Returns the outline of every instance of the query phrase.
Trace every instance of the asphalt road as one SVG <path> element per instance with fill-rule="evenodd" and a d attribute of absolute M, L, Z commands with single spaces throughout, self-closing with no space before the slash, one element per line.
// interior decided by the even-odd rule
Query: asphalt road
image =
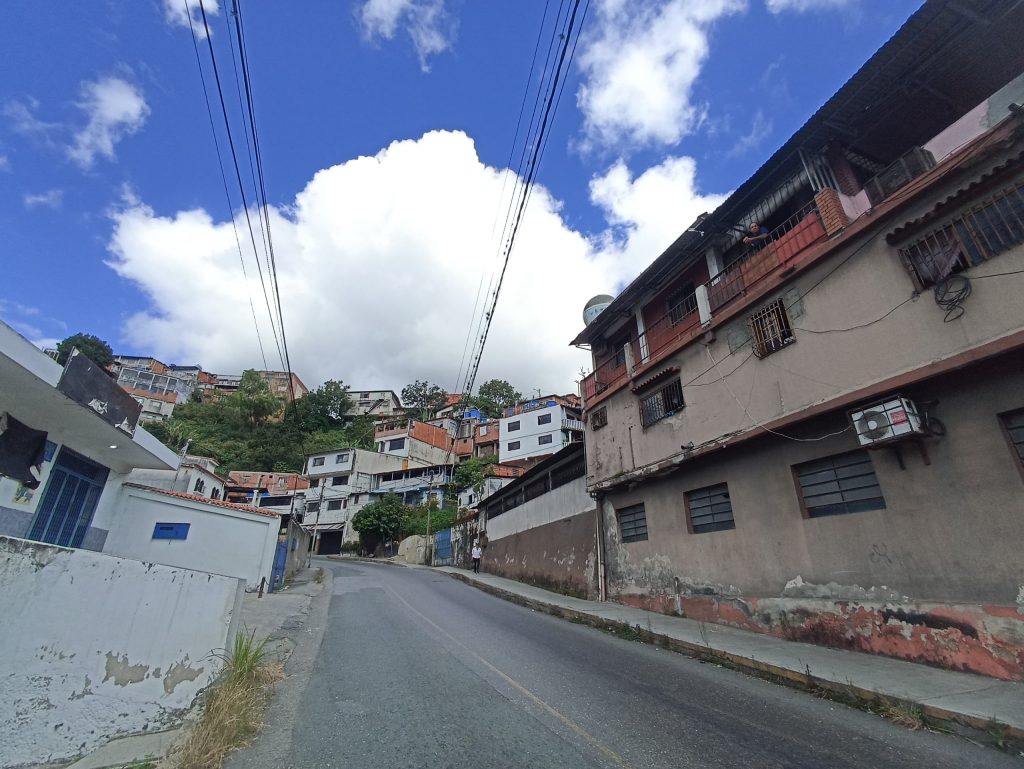
<path fill-rule="evenodd" d="M 952 769 L 1022 766 L 1016 759 L 952 736 L 907 730 L 883 719 L 799 692 L 513 605 L 431 570 L 321 561 L 333 574 L 333 594 L 322 616 L 322 641 L 300 654 L 274 704 L 267 732 L 255 745 L 232 758 L 228 767 L 291 769 L 507 769 L 682 768 L 801 769 L 917 767 Z"/>

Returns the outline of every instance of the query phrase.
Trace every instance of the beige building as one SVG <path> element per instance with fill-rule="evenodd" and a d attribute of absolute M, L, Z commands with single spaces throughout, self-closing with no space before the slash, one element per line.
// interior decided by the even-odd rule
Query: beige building
<path fill-rule="evenodd" d="M 796 639 L 885 654 L 1016 680 L 1024 679 L 1024 484 L 1024 110 L 1024 52 L 1013 30 L 1024 29 L 1024 7 L 985 3 L 990 23 L 970 20 L 945 3 L 928 3 L 762 167 L 715 211 L 695 222 L 602 312 L 588 314 L 589 324 L 573 343 L 592 349 L 595 371 L 580 385 L 585 405 L 588 491 L 598 499 L 603 590 L 614 600 Z"/>
<path fill-rule="evenodd" d="M 370 414 L 386 417 L 401 413 L 403 411 L 399 396 L 392 390 L 375 390 L 365 391 L 349 387 L 348 393 L 352 401 L 352 405 L 348 412 L 348 416 L 358 416 Z"/>

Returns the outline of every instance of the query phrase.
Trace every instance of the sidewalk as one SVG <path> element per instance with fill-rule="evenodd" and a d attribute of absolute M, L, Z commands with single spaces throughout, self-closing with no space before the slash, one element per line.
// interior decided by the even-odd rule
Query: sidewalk
<path fill-rule="evenodd" d="M 955 672 L 884 657 L 794 642 L 725 626 L 665 615 L 609 602 L 590 601 L 561 595 L 502 577 L 450 567 L 434 567 L 438 570 L 494 595 L 540 611 L 602 627 L 629 628 L 646 641 L 693 656 L 708 658 L 750 673 L 866 699 L 919 707 L 924 716 L 985 731 L 1005 725 L 1005 736 L 1024 739 L 1024 685 L 966 673 Z"/>

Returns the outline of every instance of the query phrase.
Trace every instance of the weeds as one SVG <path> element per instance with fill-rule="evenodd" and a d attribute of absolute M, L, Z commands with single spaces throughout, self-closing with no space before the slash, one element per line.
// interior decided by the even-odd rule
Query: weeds
<path fill-rule="evenodd" d="M 323 581 L 324 576 L 324 572 L 323 568 L 318 568 L 314 576 L 314 582 L 320 585 Z"/>
<path fill-rule="evenodd" d="M 233 750 L 246 744 L 257 734 L 262 725 L 262 715 L 274 683 L 283 677 L 281 666 L 270 662 L 267 655 L 269 637 L 256 641 L 254 632 L 237 634 L 230 649 L 214 654 L 225 663 L 221 675 L 207 694 L 203 715 L 193 731 L 189 734 L 176 758 L 177 769 L 220 769 L 227 754 Z"/>
<path fill-rule="evenodd" d="M 884 718 L 893 722 L 900 726 L 913 730 L 917 730 L 928 727 L 922 709 L 919 705 L 898 703 L 884 704 L 879 714 Z"/>

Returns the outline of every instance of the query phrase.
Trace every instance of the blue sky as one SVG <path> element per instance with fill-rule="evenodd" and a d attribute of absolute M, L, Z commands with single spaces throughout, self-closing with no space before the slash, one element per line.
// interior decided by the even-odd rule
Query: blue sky
<path fill-rule="evenodd" d="M 420 377 L 454 388 L 481 278 L 485 286 L 493 271 L 511 183 L 505 170 L 545 4 L 446 0 L 275 3 L 246 0 L 243 9 L 292 366 L 309 385 L 337 377 L 354 386 L 399 388 Z M 200 363 L 209 371 L 278 366 L 251 250 L 242 249 L 251 280 L 244 282 L 231 224 L 241 206 L 232 176 L 232 210 L 225 200 L 183 2 L 109 0 L 103 3 L 11 4 L 0 37 L 7 75 L 0 87 L 0 225 L 4 233 L 0 317 L 39 344 L 82 330 L 108 339 L 117 351 L 154 354 L 167 362 Z M 745 179 L 902 24 L 920 3 L 896 0 L 593 0 L 494 322 L 480 377 L 506 377 L 523 390 L 570 391 L 587 356 L 566 346 L 582 324 L 579 313 L 589 296 L 622 287 L 692 221 Z M 213 40 L 233 119 L 237 113 L 226 10 L 206 0 Z M 254 309 L 265 348 L 261 356 L 254 327 Z M 199 48 L 212 87 L 205 38 Z"/>

